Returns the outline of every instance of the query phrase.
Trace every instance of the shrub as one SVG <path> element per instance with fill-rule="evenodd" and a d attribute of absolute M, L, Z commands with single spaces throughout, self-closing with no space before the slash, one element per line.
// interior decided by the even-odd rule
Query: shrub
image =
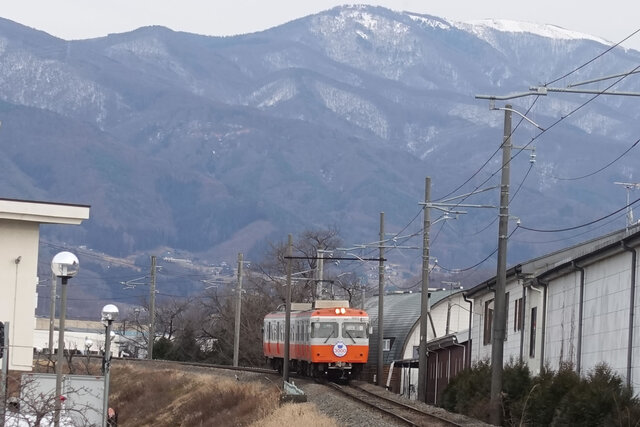
<path fill-rule="evenodd" d="M 529 395 L 523 403 L 520 420 L 528 425 L 550 425 L 560 403 L 568 392 L 580 385 L 580 377 L 573 369 L 573 365 L 569 363 L 563 363 L 557 373 L 553 371 L 546 365 L 539 375 L 534 378 L 532 388 Z"/>
<path fill-rule="evenodd" d="M 491 371 L 489 361 L 486 360 L 475 363 L 471 368 L 466 369 L 461 372 L 451 381 L 443 392 L 442 405 L 445 409 L 484 420 L 488 419 L 489 398 L 490 394 Z"/>
<path fill-rule="evenodd" d="M 533 381 L 528 367 L 524 362 L 511 360 L 504 368 L 503 375 L 503 400 L 502 404 L 504 413 L 504 418 L 507 422 L 510 420 L 520 420 L 522 416 L 529 395 L 533 385 Z"/>
<path fill-rule="evenodd" d="M 633 392 L 628 386 L 624 385 L 621 377 L 613 372 L 606 364 L 599 364 L 584 378 L 566 394 L 559 404 L 551 425 L 565 425 L 569 424 L 585 426 L 620 426 L 635 425 L 640 416 L 640 401 L 633 396 Z"/>

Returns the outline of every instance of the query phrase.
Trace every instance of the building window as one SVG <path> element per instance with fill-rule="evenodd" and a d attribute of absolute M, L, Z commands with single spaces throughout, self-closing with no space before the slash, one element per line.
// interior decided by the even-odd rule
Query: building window
<path fill-rule="evenodd" d="M 391 340 L 389 339 L 383 339 L 383 351 L 390 351 L 391 347 Z"/>
<path fill-rule="evenodd" d="M 413 359 L 419 359 L 419 346 L 413 346 Z"/>
<path fill-rule="evenodd" d="M 514 301 L 514 319 L 513 330 L 515 331 L 519 331 L 522 329 L 523 311 L 523 300 L 524 299 L 520 298 Z"/>
<path fill-rule="evenodd" d="M 484 314 L 484 328 L 483 345 L 487 345 L 491 343 L 491 339 L 493 316 L 493 300 L 485 301 Z"/>
<path fill-rule="evenodd" d="M 531 358 L 535 358 L 536 337 L 537 315 L 537 307 L 533 307 L 531 310 L 531 319 L 530 342 L 530 349 L 529 354 Z"/>

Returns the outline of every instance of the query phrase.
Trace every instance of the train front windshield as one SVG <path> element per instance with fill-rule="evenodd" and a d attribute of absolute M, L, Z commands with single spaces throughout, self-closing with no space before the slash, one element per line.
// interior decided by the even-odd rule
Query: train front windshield
<path fill-rule="evenodd" d="M 368 338 L 367 324 L 360 322 L 344 322 L 342 328 L 343 326 L 343 331 L 342 336 L 346 338 L 347 337 L 355 339 L 356 338 Z"/>
<path fill-rule="evenodd" d="M 338 322 L 312 322 L 311 334 L 311 338 L 323 338 L 338 337 Z"/>

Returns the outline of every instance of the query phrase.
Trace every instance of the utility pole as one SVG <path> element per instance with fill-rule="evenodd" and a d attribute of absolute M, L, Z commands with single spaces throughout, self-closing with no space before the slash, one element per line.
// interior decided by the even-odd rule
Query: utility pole
<path fill-rule="evenodd" d="M 319 300 L 324 299 L 323 292 L 324 294 L 324 278 L 323 280 L 324 272 L 323 273 L 324 265 L 324 253 L 325 251 L 321 249 L 316 249 L 317 257 L 317 266 L 315 274 L 316 274 L 316 299 Z"/>
<path fill-rule="evenodd" d="M 3 326 L 4 330 L 3 337 L 0 341 L 0 345 L 3 349 L 3 353 L 0 376 L 0 399 L 2 399 L 0 402 L 0 427 L 5 427 L 5 417 L 7 401 L 8 379 L 9 355 L 10 344 L 9 339 L 10 322 L 4 322 Z"/>
<path fill-rule="evenodd" d="M 626 189 L 626 195 L 627 213 L 626 230 L 628 231 L 629 227 L 633 225 L 634 222 L 633 217 L 633 213 L 632 208 L 630 205 L 630 189 L 640 189 L 640 183 L 615 182 L 613 184 L 619 185 L 623 185 Z"/>
<path fill-rule="evenodd" d="M 508 206 L 509 202 L 510 168 L 511 154 L 511 118 L 512 106 L 508 104 L 505 107 L 504 128 L 502 149 L 503 153 L 502 160 L 500 203 L 498 239 L 498 252 L 496 282 L 494 301 L 494 316 L 492 328 L 491 381 L 491 387 L 490 420 L 493 425 L 502 425 L 502 409 L 503 361 L 504 343 L 506 328 L 506 317 L 505 296 L 508 226 L 509 214 Z"/>
<path fill-rule="evenodd" d="M 155 304 L 156 282 L 156 256 L 152 254 L 151 259 L 151 274 L 150 297 L 149 314 L 150 318 L 149 327 L 149 335 L 148 342 L 147 359 L 153 359 L 153 349 L 155 334 Z"/>
<path fill-rule="evenodd" d="M 51 278 L 50 305 L 50 314 L 49 337 L 49 343 L 48 347 L 49 355 L 53 355 L 54 328 L 55 320 L 56 296 L 56 292 L 57 278 L 52 271 Z"/>
<path fill-rule="evenodd" d="M 237 294 L 235 316 L 234 346 L 233 361 L 233 366 L 238 368 L 239 351 L 240 329 L 241 315 L 242 289 L 243 257 L 243 253 L 238 253 L 237 276 Z"/>
<path fill-rule="evenodd" d="M 451 301 L 451 297 L 454 285 L 458 289 L 462 289 L 461 285 L 460 287 L 460 282 L 447 281 L 443 281 L 440 283 L 447 285 L 449 285 L 449 294 L 447 297 L 447 303 L 448 301 L 447 309 L 446 326 L 445 331 L 445 335 L 449 335 L 450 331 L 450 326 L 451 308 L 452 306 Z"/>
<path fill-rule="evenodd" d="M 427 364 L 427 340 L 428 318 L 430 314 L 429 295 L 429 241 L 430 217 L 430 206 L 431 178 L 426 176 L 425 183 L 425 200 L 423 226 L 423 248 L 421 302 L 420 330 L 419 355 L 418 401 L 426 402 Z"/>
<path fill-rule="evenodd" d="M 291 304 L 292 260 L 292 249 L 293 245 L 292 240 L 292 234 L 288 234 L 287 261 L 287 286 L 286 295 L 285 318 L 285 339 L 284 346 L 283 369 L 282 368 L 283 376 L 283 381 L 288 382 L 289 380 L 289 364 L 290 330 Z"/>
<path fill-rule="evenodd" d="M 378 386 L 383 386 L 384 382 L 383 378 L 384 374 L 384 354 L 383 350 L 384 334 L 383 303 L 384 299 L 384 241 L 385 237 L 384 232 L 384 212 L 380 212 L 380 222 L 379 265 L 379 288 L 378 311 L 378 339 L 377 376 L 376 381 Z"/>

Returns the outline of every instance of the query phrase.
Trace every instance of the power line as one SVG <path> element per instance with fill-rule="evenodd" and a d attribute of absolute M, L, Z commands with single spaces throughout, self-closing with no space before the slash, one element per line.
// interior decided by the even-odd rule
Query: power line
<path fill-rule="evenodd" d="M 544 244 L 555 243 L 565 241 L 569 241 L 583 235 L 588 234 L 596 230 L 604 227 L 626 216 L 626 212 L 624 214 L 612 217 L 610 221 L 605 222 L 591 229 L 569 236 L 558 239 L 543 241 L 531 241 L 515 239 L 514 242 L 520 243 L 531 244 Z"/>
<path fill-rule="evenodd" d="M 519 227 L 529 231 L 535 232 L 546 233 L 553 233 L 560 232 L 569 231 L 585 227 L 594 224 L 610 217 L 624 210 L 638 202 L 640 198 L 639 198 L 634 201 L 611 213 L 595 220 L 576 226 L 559 229 L 546 229 L 548 230 L 532 228 L 521 225 Z"/>
<path fill-rule="evenodd" d="M 582 176 L 567 178 L 552 176 L 554 179 L 566 181 L 570 181 L 583 179 L 595 175 L 604 170 L 619 160 L 623 157 L 637 145 L 640 141 L 638 138 L 631 146 L 615 159 L 596 171 L 590 173 Z"/>
<path fill-rule="evenodd" d="M 640 28 L 635 31 L 620 41 L 611 46 L 598 55 L 574 69 L 567 73 L 545 84 L 544 86 L 550 85 L 571 75 L 595 61 L 611 51 L 633 36 L 640 32 Z"/>

